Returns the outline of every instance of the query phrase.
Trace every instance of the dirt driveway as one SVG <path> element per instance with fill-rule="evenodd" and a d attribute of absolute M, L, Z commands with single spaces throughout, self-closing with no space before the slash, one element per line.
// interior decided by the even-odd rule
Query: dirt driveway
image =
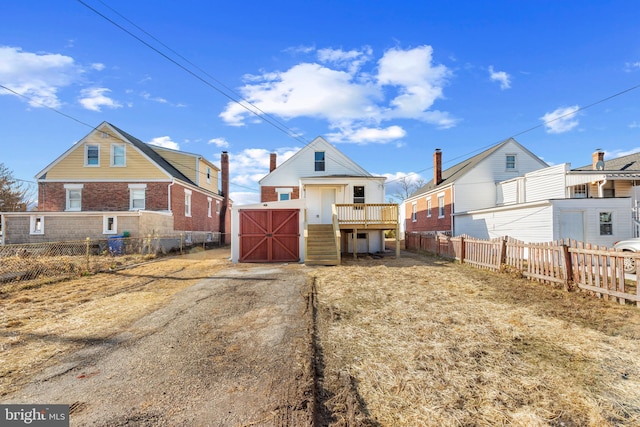
<path fill-rule="evenodd" d="M 168 303 L 153 311 L 108 338 L 85 343 L 80 350 L 58 357 L 23 387 L 1 398 L 3 403 L 59 403 L 71 405 L 71 425 L 210 426 L 310 425 L 313 414 L 313 378 L 310 341 L 311 315 L 306 269 L 304 265 L 247 265 L 233 266 L 229 265 L 174 294 Z"/>

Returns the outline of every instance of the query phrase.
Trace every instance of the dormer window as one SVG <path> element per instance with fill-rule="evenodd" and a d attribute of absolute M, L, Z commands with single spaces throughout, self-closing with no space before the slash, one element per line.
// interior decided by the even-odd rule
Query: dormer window
<path fill-rule="evenodd" d="M 325 152 L 322 152 L 319 151 L 315 152 L 315 171 L 325 171 Z"/>

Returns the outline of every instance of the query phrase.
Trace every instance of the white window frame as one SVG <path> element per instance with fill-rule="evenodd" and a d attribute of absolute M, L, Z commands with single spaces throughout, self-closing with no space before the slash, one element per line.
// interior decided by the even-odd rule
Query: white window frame
<path fill-rule="evenodd" d="M 314 154 L 314 171 L 317 172 L 325 172 L 326 170 L 326 152 L 324 151 L 315 151 Z M 322 160 L 318 160 L 316 155 L 320 153 L 322 153 Z"/>
<path fill-rule="evenodd" d="M 431 213 L 432 207 L 432 201 L 430 195 L 427 199 L 427 216 L 429 219 L 432 215 Z"/>
<path fill-rule="evenodd" d="M 112 143 L 111 146 L 111 167 L 126 167 L 126 144 L 122 143 Z M 122 164 L 116 164 L 116 154 L 115 152 L 117 148 L 122 148 Z"/>
<path fill-rule="evenodd" d="M 220 215 L 221 206 L 221 202 L 218 200 L 216 200 L 216 214 Z"/>
<path fill-rule="evenodd" d="M 418 203 L 414 202 L 412 204 L 412 222 L 417 222 L 417 204 Z"/>
<path fill-rule="evenodd" d="M 210 219 L 212 216 L 212 199 L 211 197 L 207 197 L 208 206 L 207 207 L 207 215 Z"/>
<path fill-rule="evenodd" d="M 445 195 L 444 193 L 440 193 L 437 195 L 438 199 L 438 218 L 444 218 L 445 216 Z"/>
<path fill-rule="evenodd" d="M 612 236 L 614 235 L 613 231 L 614 219 L 613 217 L 614 215 L 612 211 L 599 211 L 598 215 L 599 223 L 599 236 Z M 607 226 L 609 232 L 603 233 L 603 226 Z M 608 221 L 603 221 L 603 219 L 607 219 L 606 216 L 608 216 Z"/>
<path fill-rule="evenodd" d="M 43 235 L 44 233 L 44 216 L 32 215 L 30 217 L 30 235 Z"/>
<path fill-rule="evenodd" d="M 278 201 L 289 200 L 291 200 L 292 188 L 276 188 L 276 192 L 278 195 Z M 288 196 L 288 198 L 283 198 L 283 196 Z"/>
<path fill-rule="evenodd" d="M 187 217 L 191 217 L 192 215 L 192 208 L 191 204 L 192 200 L 192 191 L 187 189 L 184 190 L 185 196 L 185 216 Z"/>
<path fill-rule="evenodd" d="M 129 210 L 133 211 L 144 210 L 146 209 L 146 192 L 147 184 L 129 184 L 129 191 L 130 197 Z M 140 207 L 135 207 L 133 202 L 142 200 L 144 206 Z M 142 198 L 134 197 L 135 195 L 139 195 L 140 190 L 144 193 Z"/>
<path fill-rule="evenodd" d="M 505 156 L 505 171 L 513 172 L 518 170 L 517 158 L 517 154 L 515 153 L 506 153 Z M 513 167 L 508 167 L 511 163 L 509 160 L 510 157 L 513 157 Z"/>
<path fill-rule="evenodd" d="M 84 166 L 87 167 L 100 167 L 101 160 L 100 157 L 100 144 L 85 144 Z M 91 147 L 96 148 L 98 153 L 97 160 L 97 164 L 90 164 L 89 161 L 89 151 Z"/>
<path fill-rule="evenodd" d="M 206 181 L 209 185 L 211 182 L 211 168 L 209 167 L 207 167 L 206 172 Z"/>
<path fill-rule="evenodd" d="M 587 184 L 581 184 L 573 186 L 572 191 L 573 189 L 573 198 L 587 198 L 588 196 L 588 188 Z"/>
<path fill-rule="evenodd" d="M 118 230 L 117 223 L 117 216 L 108 215 L 104 215 L 103 218 L 103 234 L 109 235 L 113 235 L 117 234 Z M 109 227 L 109 223 L 111 218 L 112 220 L 113 227 L 110 231 Z"/>
<path fill-rule="evenodd" d="M 66 200 L 65 211 L 82 211 L 82 194 L 83 184 L 63 184 L 66 191 Z M 74 207 L 72 204 L 72 199 L 71 195 L 77 192 L 79 196 L 79 200 L 73 199 L 73 201 L 79 201 L 79 205 Z"/>

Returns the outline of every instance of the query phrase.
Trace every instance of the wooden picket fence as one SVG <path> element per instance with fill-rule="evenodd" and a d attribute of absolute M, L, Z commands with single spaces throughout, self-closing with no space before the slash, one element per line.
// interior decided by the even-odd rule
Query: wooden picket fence
<path fill-rule="evenodd" d="M 600 298 L 616 300 L 623 305 L 628 301 L 633 302 L 640 307 L 640 254 L 618 251 L 571 240 L 565 240 L 546 243 L 527 243 L 508 237 L 489 240 L 476 239 L 468 236 L 460 236 L 452 237 L 444 234 L 412 232 L 405 235 L 405 247 L 409 250 L 417 250 L 456 260 L 480 268 L 495 271 L 518 271 L 525 277 L 542 283 L 561 285 L 567 291 L 577 288 L 590 292 Z M 635 274 L 624 273 L 625 260 L 635 262 Z"/>

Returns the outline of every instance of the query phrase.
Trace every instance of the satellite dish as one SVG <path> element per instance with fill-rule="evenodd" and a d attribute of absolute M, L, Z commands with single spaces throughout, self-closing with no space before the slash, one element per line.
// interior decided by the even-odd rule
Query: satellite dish
<path fill-rule="evenodd" d="M 604 166 L 604 161 L 601 160 L 596 163 L 596 170 L 604 170 L 605 164 Z"/>

